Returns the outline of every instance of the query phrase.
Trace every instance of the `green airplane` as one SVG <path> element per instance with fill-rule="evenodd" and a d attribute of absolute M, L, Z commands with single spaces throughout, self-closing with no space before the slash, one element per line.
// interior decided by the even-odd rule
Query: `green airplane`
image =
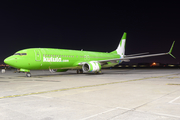
<path fill-rule="evenodd" d="M 174 45 L 174 41 L 169 52 L 165 53 L 143 55 L 141 55 L 146 53 L 144 53 L 129 55 L 125 55 L 125 51 L 126 39 L 127 33 L 126 35 L 125 31 L 118 46 L 116 50 L 109 53 L 103 52 L 95 52 L 79 50 L 56 49 L 52 48 L 32 48 L 21 50 L 17 52 L 13 55 L 5 59 L 4 62 L 5 63 L 13 67 L 18 69 L 20 71 L 25 72 L 27 77 L 31 77 L 30 69 L 31 70 L 42 70 L 49 69 L 50 72 L 64 72 L 70 69 L 77 70 L 77 73 L 85 73 L 89 72 L 100 73 L 102 68 L 105 68 L 112 67 L 122 62 L 126 62 L 130 61 L 130 59 L 142 58 L 156 56 L 165 55 L 169 54 L 173 57 L 175 58 L 171 53 Z"/>

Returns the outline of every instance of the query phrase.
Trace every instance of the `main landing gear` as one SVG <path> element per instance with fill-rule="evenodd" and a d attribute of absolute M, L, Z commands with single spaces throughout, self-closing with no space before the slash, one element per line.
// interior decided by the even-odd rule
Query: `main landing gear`
<path fill-rule="evenodd" d="M 82 70 L 77 70 L 77 74 L 83 74 L 83 70 L 81 69 Z"/>
<path fill-rule="evenodd" d="M 98 71 L 94 73 L 98 74 L 101 74 L 103 72 L 100 71 Z"/>
<path fill-rule="evenodd" d="M 83 74 L 83 70 L 81 69 L 79 70 L 77 70 L 77 74 Z M 101 74 L 103 72 L 99 71 L 97 71 L 93 73 L 97 74 Z"/>
<path fill-rule="evenodd" d="M 31 77 L 31 73 L 29 72 L 27 72 L 26 75 L 26 77 Z"/>

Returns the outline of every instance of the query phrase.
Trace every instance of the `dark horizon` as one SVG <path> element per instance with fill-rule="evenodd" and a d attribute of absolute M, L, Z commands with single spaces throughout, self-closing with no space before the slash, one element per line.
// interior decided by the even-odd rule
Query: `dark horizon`
<path fill-rule="evenodd" d="M 180 26 L 179 22 L 180 20 L 179 13 L 180 9 L 178 3 L 160 2 L 121 2 L 121 4 L 110 2 L 88 2 L 90 3 L 70 1 L 64 2 L 55 2 L 45 1 L 41 2 L 15 1 L 10 1 L 2 3 L 1 12 L 1 26 L 0 39 L 1 37 L 0 64 L 1 64 L 5 58 L 20 50 L 28 48 L 53 48 L 83 50 L 87 51 L 110 52 L 116 49 L 124 32 L 127 32 L 126 55 L 145 52 L 156 53 L 161 53 L 168 52 L 171 46 L 173 41 L 176 41 L 172 53 L 177 59 L 172 58 L 170 55 L 155 57 L 132 60 L 130 63 L 139 62 L 151 62 L 172 63 L 176 64 L 180 62 L 179 49 L 180 40 L 179 31 Z"/>

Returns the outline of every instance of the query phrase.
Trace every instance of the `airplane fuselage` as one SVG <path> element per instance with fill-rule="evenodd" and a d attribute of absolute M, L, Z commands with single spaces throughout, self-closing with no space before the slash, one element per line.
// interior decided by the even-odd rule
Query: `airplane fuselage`
<path fill-rule="evenodd" d="M 17 52 L 13 55 L 7 58 L 6 61 L 11 66 L 20 69 L 34 70 L 49 69 L 81 69 L 81 66 L 78 66 L 79 63 L 84 62 L 94 61 L 103 60 L 109 59 L 120 58 L 120 55 L 114 53 L 94 52 L 87 51 L 69 50 L 63 49 L 43 48 L 29 48 L 31 49 L 27 49 L 21 50 Z M 106 67 L 110 67 L 115 65 L 119 63 L 119 61 L 115 62 L 109 62 L 101 67 Z"/>

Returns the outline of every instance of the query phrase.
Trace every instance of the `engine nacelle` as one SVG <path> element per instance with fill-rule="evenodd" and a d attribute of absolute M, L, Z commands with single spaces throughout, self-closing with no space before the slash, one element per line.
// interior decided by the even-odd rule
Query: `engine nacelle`
<path fill-rule="evenodd" d="M 101 70 L 101 64 L 100 63 L 91 61 L 91 62 L 84 63 L 82 67 L 83 72 L 97 72 Z"/>

